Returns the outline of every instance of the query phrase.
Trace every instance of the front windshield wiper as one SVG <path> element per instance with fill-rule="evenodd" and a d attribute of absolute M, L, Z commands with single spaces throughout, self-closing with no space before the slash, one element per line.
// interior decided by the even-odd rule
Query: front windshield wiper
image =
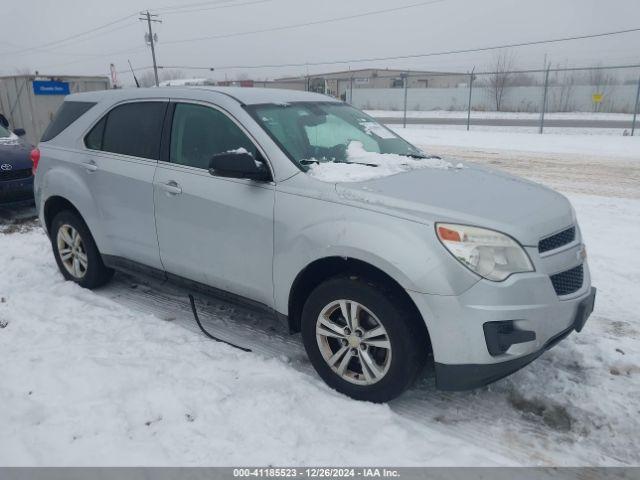
<path fill-rule="evenodd" d="M 399 155 L 417 159 L 440 159 L 442 158 L 436 155 L 431 155 L 413 154 L 399 154 Z"/>
<path fill-rule="evenodd" d="M 380 165 L 370 163 L 360 162 L 342 161 L 337 161 L 333 163 L 339 163 L 354 164 L 368 166 L 373 167 L 377 167 Z"/>
<path fill-rule="evenodd" d="M 377 167 L 380 165 L 370 163 L 358 162 L 354 162 L 343 160 L 336 160 L 336 159 L 320 161 L 315 159 L 303 159 L 299 161 L 299 163 L 306 166 L 306 165 L 326 163 L 333 163 L 354 164 L 368 166 L 373 167 Z"/>

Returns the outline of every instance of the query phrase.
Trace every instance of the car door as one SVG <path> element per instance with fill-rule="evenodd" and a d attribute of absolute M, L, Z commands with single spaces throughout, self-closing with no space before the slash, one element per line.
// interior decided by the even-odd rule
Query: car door
<path fill-rule="evenodd" d="M 86 150 L 82 165 L 86 172 L 87 183 L 96 202 L 107 241 L 107 250 L 104 254 L 127 259 L 157 269 L 162 269 L 159 253 L 154 214 L 153 180 L 160 153 L 160 142 L 165 113 L 169 101 L 136 101 L 118 105 L 112 109 L 96 123 L 84 139 Z"/>
<path fill-rule="evenodd" d="M 156 221 L 161 260 L 167 272 L 271 306 L 273 302 L 272 262 L 273 250 L 273 209 L 275 193 L 274 182 L 260 182 L 252 180 L 214 176 L 208 170 L 209 161 L 213 155 L 243 148 L 259 160 L 265 161 L 264 154 L 245 130 L 223 110 L 210 105 L 180 102 L 171 105 L 166 130 L 170 131 L 170 144 L 163 148 L 163 156 L 155 173 L 154 190 Z"/>

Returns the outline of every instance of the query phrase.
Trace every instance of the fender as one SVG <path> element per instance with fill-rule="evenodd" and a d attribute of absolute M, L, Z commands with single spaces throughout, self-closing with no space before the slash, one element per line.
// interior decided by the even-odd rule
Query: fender
<path fill-rule="evenodd" d="M 315 261 L 329 257 L 340 257 L 356 259 L 383 271 L 407 291 L 445 295 L 454 295 L 466 290 L 479 280 L 473 275 L 460 274 L 457 264 L 453 271 L 459 273 L 451 276 L 451 263 L 457 260 L 434 249 L 443 247 L 429 242 L 430 230 L 424 225 L 369 211 L 346 206 L 333 205 L 326 209 L 326 218 L 299 226 L 276 222 L 274 249 L 274 305 L 278 312 L 288 312 L 288 303 L 292 285 L 299 273 Z M 339 210 L 350 209 L 349 215 L 339 215 Z M 303 223 L 305 219 L 297 218 L 295 223 Z M 294 201 L 299 205 L 304 199 L 299 198 Z M 295 215 L 290 215 L 286 218 L 291 219 Z M 294 232 L 295 236 L 287 237 Z"/>
<path fill-rule="evenodd" d="M 111 252 L 107 237 L 99 221 L 100 215 L 100 210 L 86 184 L 76 170 L 74 163 L 58 162 L 55 169 L 47 168 L 47 161 L 40 166 L 37 176 L 37 181 L 39 185 L 39 191 L 47 193 L 47 197 L 39 200 L 38 211 L 44 227 L 44 207 L 49 199 L 53 197 L 61 197 L 69 201 L 80 212 L 92 235 L 100 252 L 105 253 Z"/>

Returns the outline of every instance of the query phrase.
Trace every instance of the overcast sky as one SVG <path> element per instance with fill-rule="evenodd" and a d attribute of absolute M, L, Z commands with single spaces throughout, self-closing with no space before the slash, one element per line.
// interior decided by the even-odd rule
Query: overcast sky
<path fill-rule="evenodd" d="M 187 77 L 235 78 L 241 72 L 252 78 L 271 78 L 288 75 L 368 67 L 458 71 L 489 68 L 493 53 L 477 53 L 335 65 L 244 70 L 222 68 L 237 65 L 299 64 L 350 59 L 417 54 L 539 40 L 640 27 L 640 0 L 442 0 L 401 10 L 311 26 L 231 37 L 172 43 L 195 38 L 217 36 L 323 20 L 424 3 L 419 0 L 183 0 L 66 0 L 48 1 L 26 0 L 14 1 L 4 0 L 0 20 L 0 74 L 37 70 L 42 74 L 108 74 L 111 62 L 121 71 L 128 69 L 127 58 L 136 67 L 151 66 L 151 53 L 143 41 L 146 24 L 137 20 L 136 11 L 148 8 L 160 15 L 163 24 L 153 24 L 159 40 L 157 47 L 158 64 L 168 66 L 180 65 L 217 67 L 213 73 L 182 69 Z M 615 36 L 514 49 L 518 68 L 542 67 L 546 55 L 551 62 L 578 66 L 600 64 L 640 63 L 640 31 Z M 63 43 L 51 43 L 115 21 L 108 27 Z M 123 83 L 131 83 L 131 75 L 125 72 L 119 75 Z"/>

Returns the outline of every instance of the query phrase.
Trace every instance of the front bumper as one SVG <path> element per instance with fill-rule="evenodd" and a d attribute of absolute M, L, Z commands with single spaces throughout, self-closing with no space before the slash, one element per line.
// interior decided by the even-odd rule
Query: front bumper
<path fill-rule="evenodd" d="M 487 384 L 523 367 L 574 330 L 581 330 L 582 326 L 576 319 L 581 318 L 586 321 L 596 293 L 592 289 L 589 269 L 584 256 L 584 247 L 579 236 L 570 244 L 544 255 L 539 255 L 536 247 L 526 247 L 536 271 L 513 275 L 501 283 L 482 279 L 467 290 L 457 295 L 433 295 L 408 291 L 426 323 L 431 342 L 436 369 L 436 385 L 444 389 L 467 389 Z M 569 294 L 558 295 L 551 278 L 557 273 L 573 269 L 582 264 L 583 277 L 581 286 Z M 589 310 L 586 316 L 581 314 L 585 309 Z"/>
<path fill-rule="evenodd" d="M 591 287 L 588 295 L 579 302 L 573 322 L 570 326 L 547 341 L 541 349 L 523 356 L 514 359 L 492 364 L 449 364 L 435 363 L 436 381 L 437 387 L 442 390 L 467 390 L 480 387 L 491 383 L 511 374 L 529 364 L 547 350 L 554 346 L 574 331 L 581 331 L 586 321 L 592 312 L 594 307 L 596 292 L 596 288 Z"/>

